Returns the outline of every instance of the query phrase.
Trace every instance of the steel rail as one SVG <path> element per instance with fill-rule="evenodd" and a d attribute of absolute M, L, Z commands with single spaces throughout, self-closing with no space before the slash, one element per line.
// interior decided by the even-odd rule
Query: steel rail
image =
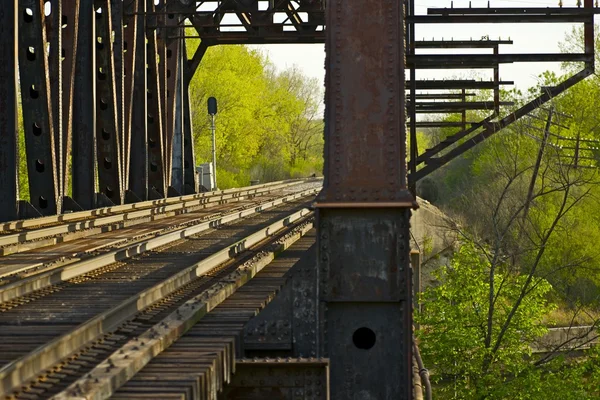
<path fill-rule="evenodd" d="M 246 284 L 274 260 L 278 254 L 290 247 L 313 228 L 313 222 L 303 218 L 298 223 L 299 230 L 294 233 L 277 241 L 274 247 L 269 248 L 271 241 L 264 245 L 258 245 L 260 252 L 248 262 L 243 263 L 223 281 L 227 283 L 223 286 L 218 281 L 209 289 L 190 299 L 160 321 L 150 327 L 140 336 L 130 340 L 99 363 L 94 369 L 61 392 L 51 398 L 52 400 L 81 399 L 107 399 L 129 380 L 155 357 L 176 341 L 202 318 L 227 299 L 239 288 Z M 143 340 L 145 346 L 139 346 Z M 236 360 L 232 360 L 231 368 Z"/>
<path fill-rule="evenodd" d="M 275 198 L 276 196 L 269 198 L 268 193 L 263 200 L 252 196 L 252 200 L 239 197 L 235 207 L 225 207 L 221 204 L 212 212 L 198 213 L 193 206 L 184 213 L 179 213 L 177 217 L 167 219 L 170 215 L 161 214 L 161 218 L 151 218 L 149 222 L 141 221 L 131 225 L 137 226 L 132 230 L 131 226 L 121 227 L 123 230 L 116 229 L 86 238 L 89 234 L 82 238 L 77 237 L 71 241 L 62 240 L 69 245 L 67 249 L 53 247 L 47 257 L 43 253 L 35 252 L 30 254 L 20 253 L 18 257 L 6 256 L 4 265 L 0 269 L 0 285 L 6 285 L 17 279 L 24 279 L 31 275 L 36 275 L 49 270 L 75 263 L 107 251 L 115 250 L 176 229 L 199 224 L 211 220 L 216 220 L 226 212 L 233 213 L 260 206 L 260 202 L 264 203 Z M 163 219 L 164 223 L 155 225 L 155 221 Z M 31 255 L 31 261 L 25 262 L 27 255 Z M 196 212 L 186 212 L 192 209 Z M 79 243 L 76 239 L 83 239 Z"/>
<path fill-rule="evenodd" d="M 84 230 L 89 235 L 99 233 L 95 231 L 86 231 L 91 229 L 119 223 L 131 222 L 147 217 L 153 218 L 159 216 L 196 207 L 205 207 L 209 204 L 230 201 L 237 201 L 244 196 L 261 194 L 275 190 L 297 185 L 304 182 L 299 182 L 279 183 L 275 185 L 270 185 L 265 187 L 237 190 L 233 192 L 213 194 L 208 196 L 202 196 L 166 202 L 159 204 L 151 204 L 143 209 L 136 208 L 121 210 L 106 216 L 89 214 L 99 210 L 93 210 L 85 213 L 90 219 L 81 220 L 63 224 L 0 236 L 0 246 L 8 246 L 10 249 L 0 249 L 1 255 L 7 255 L 56 244 L 56 240 L 49 242 L 44 241 L 36 245 L 36 242 L 29 243 L 21 249 L 18 245 L 22 243 L 44 238 L 50 238 L 60 235 L 73 234 Z M 51 219 L 62 216 L 47 217 Z M 60 241 L 66 241 L 63 236 Z"/>
<path fill-rule="evenodd" d="M 216 267 L 240 254 L 263 240 L 311 213 L 309 209 L 303 208 L 280 220 L 215 253 L 209 257 L 191 265 L 161 282 L 130 297 L 116 306 L 83 323 L 71 331 L 56 338 L 14 361 L 6 365 L 0 369 L 0 394 L 7 395 L 27 381 L 33 378 L 49 367 L 66 357 L 87 343 L 110 331 L 127 320 L 141 310 L 199 277 L 203 276 Z"/>
<path fill-rule="evenodd" d="M 114 263 L 123 261 L 152 250 L 169 244 L 223 224 L 234 221 L 289 201 L 317 193 L 320 189 L 310 189 L 298 193 L 286 196 L 260 204 L 252 208 L 227 214 L 211 220 L 163 234 L 155 237 L 143 239 L 116 250 L 67 265 L 58 267 L 46 272 L 10 283 L 0 288 L 0 304 L 48 287 L 79 276 Z"/>
<path fill-rule="evenodd" d="M 0 233 L 19 229 L 36 228 L 48 225 L 67 222 L 95 217 L 110 215 L 152 207 L 163 206 L 186 201 L 204 199 L 208 197 L 231 195 L 239 193 L 253 194 L 254 191 L 287 183 L 294 184 L 310 181 L 312 179 L 299 179 L 297 180 L 279 181 L 267 183 L 260 185 L 201 193 L 155 200 L 151 200 L 134 203 L 94 209 L 44 217 L 12 221 L 4 223 L 0 223 Z"/>

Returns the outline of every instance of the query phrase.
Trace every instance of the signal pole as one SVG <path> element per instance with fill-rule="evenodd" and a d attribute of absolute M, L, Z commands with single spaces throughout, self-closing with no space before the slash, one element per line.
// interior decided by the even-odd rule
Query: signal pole
<path fill-rule="evenodd" d="M 216 130 L 215 123 L 215 116 L 217 113 L 217 100 L 213 97 L 209 97 L 207 104 L 208 108 L 208 112 L 211 117 L 211 122 L 212 144 L 212 154 L 213 158 L 212 162 L 213 166 L 213 190 L 217 190 L 217 181 L 216 177 L 217 173 L 216 166 L 216 138 L 215 134 Z"/>

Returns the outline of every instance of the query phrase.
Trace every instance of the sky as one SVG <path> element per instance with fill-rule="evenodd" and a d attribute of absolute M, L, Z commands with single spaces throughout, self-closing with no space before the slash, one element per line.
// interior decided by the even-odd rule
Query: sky
<path fill-rule="evenodd" d="M 416 26 L 416 36 L 418 40 L 447 39 L 463 40 L 472 38 L 478 41 L 482 36 L 489 35 L 490 39 L 512 39 L 515 44 L 500 46 L 500 53 L 560 53 L 558 45 L 576 24 L 564 24 L 424 24 Z M 278 69 L 284 69 L 295 65 L 299 67 L 305 75 L 324 80 L 324 45 L 316 45 L 302 44 L 300 45 L 271 45 L 255 46 L 265 52 Z M 547 70 L 560 71 L 560 63 L 519 63 L 517 64 L 503 64 L 500 68 L 500 79 L 507 81 L 514 81 L 516 87 L 522 90 L 537 84 L 537 75 Z M 453 0 L 454 7 L 475 7 L 487 7 L 489 2 L 492 7 L 558 7 L 558 0 L 532 0 L 528 1 L 512 0 Z M 468 75 L 473 71 L 461 70 L 440 71 L 436 70 L 423 70 L 417 72 L 417 79 L 441 79 Z M 450 7 L 451 0 L 415 0 L 418 14 L 425 14 L 428 7 Z M 563 6 L 575 7 L 578 0 L 563 0 Z M 491 71 L 476 71 L 486 79 L 491 79 Z M 457 50 L 464 54 L 470 50 Z"/>

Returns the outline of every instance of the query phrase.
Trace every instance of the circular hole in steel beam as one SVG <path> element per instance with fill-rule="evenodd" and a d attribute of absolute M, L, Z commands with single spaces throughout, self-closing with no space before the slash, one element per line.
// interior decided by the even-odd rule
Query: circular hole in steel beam
<path fill-rule="evenodd" d="M 107 110 L 108 106 L 108 105 L 107 101 L 103 98 L 101 98 L 100 101 L 100 109 L 103 110 Z"/>
<path fill-rule="evenodd" d="M 28 46 L 26 57 L 28 61 L 35 61 L 36 57 L 35 51 L 34 47 L 30 46 L 29 48 Z"/>
<path fill-rule="evenodd" d="M 167 69 L 167 78 L 170 78 L 171 76 L 171 70 L 169 69 Z"/>
<path fill-rule="evenodd" d="M 376 343 L 376 335 L 374 331 L 370 329 L 365 327 L 361 327 L 355 331 L 352 337 L 352 341 L 357 348 L 367 350 L 371 349 Z"/>
<path fill-rule="evenodd" d="M 25 8 L 23 15 L 23 18 L 26 23 L 31 23 L 33 20 L 33 10 L 30 8 Z"/>
<path fill-rule="evenodd" d="M 96 40 L 97 46 L 102 44 L 103 46 L 103 40 L 102 36 L 97 36 Z M 101 46 L 100 48 L 102 48 Z"/>
<path fill-rule="evenodd" d="M 149 146 L 150 148 L 154 148 L 156 146 L 156 142 L 155 140 L 150 138 L 148 141 Z"/>
<path fill-rule="evenodd" d="M 41 159 L 37 159 L 35 162 L 35 167 L 37 172 L 42 173 L 45 171 L 45 167 L 44 163 Z"/>
<path fill-rule="evenodd" d="M 109 132 L 105 129 L 103 127 L 102 132 L 102 138 L 105 140 L 109 140 L 110 138 L 110 132 Z"/>
<path fill-rule="evenodd" d="M 110 186 L 106 186 L 105 191 L 105 193 L 107 197 L 112 198 L 114 194 L 114 193 L 111 187 Z"/>
<path fill-rule="evenodd" d="M 148 123 L 153 124 L 154 122 L 154 118 L 152 114 L 148 114 L 148 118 L 147 116 Z"/>
<path fill-rule="evenodd" d="M 30 97 L 33 99 L 35 99 L 39 98 L 39 92 L 36 88 L 35 85 L 32 85 L 30 88 L 29 93 L 30 91 Z"/>
<path fill-rule="evenodd" d="M 172 51 L 171 49 L 167 49 L 167 58 L 171 58 L 172 56 Z"/>
<path fill-rule="evenodd" d="M 172 14 L 168 14 L 168 18 L 171 19 L 175 18 L 174 17 L 174 14 L 170 13 Z"/>
<path fill-rule="evenodd" d="M 112 162 L 110 158 L 111 157 L 105 157 L 104 160 L 103 164 L 105 169 L 110 169 L 112 166 Z"/>
<path fill-rule="evenodd" d="M 32 127 L 33 129 L 33 134 L 36 136 L 40 136 L 42 134 L 42 130 L 38 123 L 36 122 L 34 122 Z"/>
<path fill-rule="evenodd" d="M 98 71 L 98 79 L 101 80 L 106 80 L 107 76 L 106 72 L 102 69 L 104 68 L 99 68 Z"/>
<path fill-rule="evenodd" d="M 39 196 L 38 200 L 38 204 L 41 209 L 44 209 L 48 207 L 48 202 L 46 198 L 42 196 Z"/>
<path fill-rule="evenodd" d="M 155 162 L 151 162 L 153 163 L 150 163 L 150 168 L 152 172 L 156 172 L 158 170 L 158 166 Z"/>

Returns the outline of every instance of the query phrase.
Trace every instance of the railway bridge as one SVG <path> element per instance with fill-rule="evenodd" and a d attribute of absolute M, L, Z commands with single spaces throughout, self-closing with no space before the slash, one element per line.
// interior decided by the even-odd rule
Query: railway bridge
<path fill-rule="evenodd" d="M 321 0 L 4 0 L 0 9 L 0 222 L 0 395 L 8 399 L 422 399 L 414 383 L 410 251 L 410 210 L 418 207 L 414 187 L 419 180 L 545 103 L 594 72 L 594 15 L 600 11 L 591 0 L 554 8 L 453 8 L 451 2 L 418 15 L 414 0 L 325 1 Z M 325 43 L 325 179 L 303 179 L 200 194 L 196 180 L 189 84 L 208 48 L 224 44 Z M 513 40 L 416 40 L 415 27 L 434 24 L 470 24 L 573 23 L 584 25 L 583 53 L 521 54 L 500 52 Z M 580 62 L 582 70 L 519 107 L 501 99 L 501 87 L 513 84 L 500 78 L 501 66 L 509 62 Z M 486 69 L 493 72 L 493 80 L 417 80 L 420 69 Z M 418 152 L 417 127 L 455 128 L 454 133 L 430 149 Z M 18 198 L 19 157 L 25 158 L 30 200 Z M 460 123 L 442 123 L 426 118 L 437 113 L 462 115 Z M 491 89 L 491 101 L 473 101 L 471 90 Z M 481 121 L 466 121 L 468 110 L 488 112 Z M 193 54 L 187 54 L 186 38 L 201 39 Z M 24 148 L 18 149 L 18 126 L 24 127 Z M 444 55 L 429 50 L 450 48 L 459 53 Z M 461 53 L 462 49 L 486 49 L 486 54 Z"/>

